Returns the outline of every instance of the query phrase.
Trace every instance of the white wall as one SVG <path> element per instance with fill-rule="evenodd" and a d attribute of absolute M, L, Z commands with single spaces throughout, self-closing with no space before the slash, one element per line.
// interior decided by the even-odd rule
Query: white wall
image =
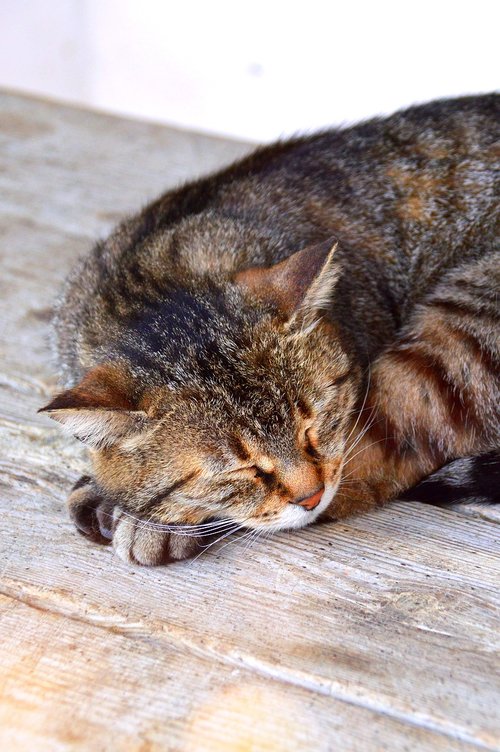
<path fill-rule="evenodd" d="M 112 111 L 255 140 L 267 140 L 284 134 L 390 111 L 407 104 L 440 96 L 492 90 L 499 86 L 499 3 L 494 0 L 467 2 L 440 0 L 415 2 L 376 0 L 278 2 L 219 0 L 0 0 L 0 85 L 61 98 Z"/>

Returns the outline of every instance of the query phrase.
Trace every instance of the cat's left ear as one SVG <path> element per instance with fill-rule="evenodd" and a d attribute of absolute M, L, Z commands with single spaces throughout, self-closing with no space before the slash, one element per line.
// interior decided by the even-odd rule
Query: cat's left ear
<path fill-rule="evenodd" d="M 138 406 L 134 397 L 133 383 L 129 375 L 116 364 L 111 363 L 96 366 L 90 370 L 78 385 L 59 394 L 46 406 L 40 410 L 61 424 L 64 430 L 94 448 L 111 445 L 146 428 L 149 423 L 148 414 Z"/>
<path fill-rule="evenodd" d="M 233 279 L 237 284 L 248 290 L 259 299 L 276 307 L 290 322 L 299 322 L 302 329 L 309 330 L 319 321 L 322 312 L 330 306 L 336 284 L 340 274 L 340 268 L 334 257 L 339 243 L 334 237 L 327 241 L 313 246 L 309 246 L 270 268 L 258 267 L 238 272 Z"/>

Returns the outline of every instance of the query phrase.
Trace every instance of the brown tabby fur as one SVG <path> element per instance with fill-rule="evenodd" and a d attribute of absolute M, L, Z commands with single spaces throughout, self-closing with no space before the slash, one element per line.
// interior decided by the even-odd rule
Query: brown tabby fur
<path fill-rule="evenodd" d="M 500 97 L 487 95 L 430 103 L 389 117 L 265 147 L 220 173 L 167 193 L 123 224 L 75 268 L 67 283 L 56 313 L 57 354 L 67 389 L 44 409 L 90 447 L 94 476 L 81 479 L 70 497 L 71 512 L 79 528 L 100 540 L 111 538 L 120 556 L 146 564 L 174 560 L 193 554 L 205 534 L 228 532 L 236 525 L 267 530 L 302 526 L 319 517 L 338 518 L 388 502 L 451 460 L 498 450 L 500 443 L 498 190 Z M 326 486 L 320 505 L 314 505 Z"/>

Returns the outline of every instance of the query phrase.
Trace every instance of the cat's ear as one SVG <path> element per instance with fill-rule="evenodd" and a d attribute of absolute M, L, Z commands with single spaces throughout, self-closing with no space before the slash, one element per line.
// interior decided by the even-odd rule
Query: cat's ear
<path fill-rule="evenodd" d="M 94 448 L 110 445 L 144 429 L 148 422 L 148 414 L 135 405 L 133 385 L 132 381 L 122 368 L 114 364 L 98 365 L 90 370 L 78 385 L 59 394 L 46 406 L 38 411 L 47 413 L 49 417 L 59 422 L 64 430 Z"/>
<path fill-rule="evenodd" d="M 299 320 L 302 328 L 309 329 L 320 319 L 321 312 L 329 307 L 340 272 L 340 268 L 334 259 L 338 243 L 334 238 L 313 246 L 309 246 L 270 268 L 253 268 L 237 273 L 234 279 L 236 283 L 252 292 L 256 297 L 277 307 L 290 322 Z"/>

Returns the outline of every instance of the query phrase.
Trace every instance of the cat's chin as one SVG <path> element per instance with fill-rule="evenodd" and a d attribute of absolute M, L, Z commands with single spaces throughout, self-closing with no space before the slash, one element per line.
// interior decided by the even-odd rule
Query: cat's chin
<path fill-rule="evenodd" d="M 314 522 L 323 513 L 327 510 L 334 498 L 339 484 L 338 481 L 333 484 L 326 484 L 325 489 L 321 497 L 319 504 L 312 510 L 307 510 L 297 505 L 288 504 L 281 514 L 279 520 L 272 526 L 275 531 L 295 529 L 307 526 Z"/>

